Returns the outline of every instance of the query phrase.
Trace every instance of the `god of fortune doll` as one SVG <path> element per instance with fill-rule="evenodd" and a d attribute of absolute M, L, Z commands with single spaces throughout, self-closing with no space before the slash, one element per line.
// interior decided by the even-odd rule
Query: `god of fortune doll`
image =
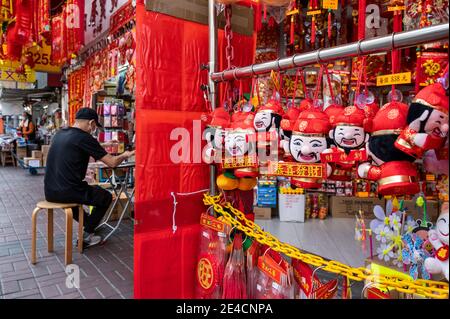
<path fill-rule="evenodd" d="M 366 158 L 365 145 L 368 140 L 369 136 L 365 129 L 367 123 L 364 111 L 355 106 L 348 106 L 336 116 L 333 123 L 333 127 L 329 132 L 329 137 L 335 145 L 325 151 L 324 154 L 329 154 L 332 156 L 322 156 L 322 158 L 327 158 L 332 157 L 332 160 L 325 160 L 332 163 L 333 171 L 329 179 L 345 181 L 351 179 L 351 173 L 357 161 L 364 161 Z"/>
<path fill-rule="evenodd" d="M 336 117 L 341 114 L 344 110 L 344 106 L 343 106 L 339 104 L 330 104 L 329 106 L 324 109 L 325 114 L 328 116 L 331 127 L 334 127 L 336 122 Z M 328 141 L 330 145 L 334 145 L 334 143 L 332 139 L 328 139 L 330 140 Z"/>
<path fill-rule="evenodd" d="M 273 161 L 278 159 L 278 152 L 280 132 L 280 123 L 284 112 L 279 101 L 272 99 L 260 108 L 259 108 L 253 119 L 253 125 L 256 132 L 257 141 L 258 157 L 260 164 L 260 170 L 265 168 L 267 164 L 267 160 L 271 160 Z"/>
<path fill-rule="evenodd" d="M 255 131 L 253 125 L 254 117 L 254 113 L 250 112 L 238 112 L 232 115 L 230 130 L 225 133 L 225 158 L 243 160 L 250 159 L 256 159 L 255 148 Z M 240 167 L 233 170 L 234 175 L 238 180 L 237 190 L 234 195 L 235 202 L 238 209 L 242 211 L 248 219 L 254 220 L 253 207 L 253 189 L 256 184 L 256 178 L 258 175 L 258 169 L 256 160 L 254 163 L 250 160 L 248 167 Z"/>
<path fill-rule="evenodd" d="M 395 143 L 403 129 L 407 126 L 406 118 L 407 120 L 408 106 L 400 102 L 390 102 L 382 107 L 377 113 L 371 122 L 371 135 L 366 146 L 367 154 L 372 161 L 363 163 L 358 166 L 358 175 L 362 178 L 378 182 L 378 193 L 382 195 L 400 195 L 415 194 L 419 192 L 419 185 L 417 182 L 417 171 L 413 163 L 415 158 L 399 150 L 395 147 Z"/>
<path fill-rule="evenodd" d="M 424 88 L 416 95 L 408 109 L 407 120 L 407 127 L 401 133 L 395 143 L 395 147 L 409 155 L 415 158 L 422 158 L 424 153 L 430 149 L 438 150 L 444 146 L 448 133 L 449 128 L 448 117 L 449 104 L 447 92 L 440 83 L 435 83 Z"/>
<path fill-rule="evenodd" d="M 282 148 L 284 152 L 283 157 L 283 161 L 294 161 L 290 153 L 289 146 L 289 141 L 291 137 L 293 128 L 295 123 L 301 112 L 299 108 L 291 107 L 283 116 L 281 123 L 280 132 L 280 148 Z"/>
<path fill-rule="evenodd" d="M 328 146 L 326 138 L 330 128 L 328 117 L 325 113 L 319 110 L 310 109 L 306 111 L 301 112 L 293 127 L 291 129 L 291 137 L 289 143 L 289 151 L 294 160 L 301 163 L 319 163 L 321 159 L 321 153 L 326 150 Z M 325 177 L 326 176 L 319 177 L 291 177 L 291 184 L 297 187 L 304 188 L 320 188 Z M 326 171 L 327 176 L 331 172 L 331 168 Z"/>
<path fill-rule="evenodd" d="M 223 107 L 219 107 L 212 112 L 210 116 L 203 116 L 202 120 L 206 122 L 206 127 L 204 131 L 204 137 L 207 142 L 207 144 L 202 155 L 203 160 L 205 163 L 212 164 L 210 163 L 220 164 L 223 157 L 223 150 L 225 133 L 225 129 L 229 127 L 230 123 L 231 117 L 227 111 Z"/>

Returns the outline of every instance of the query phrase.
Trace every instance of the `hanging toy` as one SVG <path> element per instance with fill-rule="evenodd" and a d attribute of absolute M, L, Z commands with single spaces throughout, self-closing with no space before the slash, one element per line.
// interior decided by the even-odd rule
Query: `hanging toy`
<path fill-rule="evenodd" d="M 334 119 L 333 127 L 329 132 L 329 137 L 333 142 L 334 146 L 325 150 L 321 156 L 323 162 L 329 163 L 332 167 L 333 171 L 329 179 L 333 180 L 346 181 L 351 180 L 351 173 L 356 164 L 366 160 L 367 156 L 365 146 L 369 138 L 369 135 L 366 128 L 366 119 L 364 111 L 353 105 L 347 107 L 339 114 Z"/>
<path fill-rule="evenodd" d="M 439 216 L 436 224 L 436 228 L 429 231 L 429 239 L 436 251 L 434 258 L 427 258 L 425 261 L 425 267 L 428 272 L 432 274 L 438 274 L 442 273 L 447 281 L 449 280 L 449 237 L 448 239 L 449 231 L 449 206 L 448 201 L 442 205 L 441 212 Z"/>
<path fill-rule="evenodd" d="M 363 163 L 358 166 L 358 177 L 378 182 L 378 193 L 382 195 L 413 195 L 419 192 L 418 175 L 417 170 L 413 164 L 414 158 L 397 149 L 394 145 L 397 138 L 402 130 L 406 125 L 408 107 L 406 104 L 398 102 L 390 102 L 382 107 L 377 113 L 374 118 L 370 120 L 371 133 L 366 147 L 367 153 L 371 160 L 371 163 L 367 162 Z"/>
<path fill-rule="evenodd" d="M 422 158 L 425 151 L 433 149 L 437 150 L 443 147 L 447 137 L 449 128 L 448 119 L 449 101 L 445 91 L 440 83 L 435 83 L 424 88 L 416 95 L 408 110 L 407 122 L 408 126 L 402 131 L 395 143 L 395 147 L 409 155 L 416 158 Z"/>
<path fill-rule="evenodd" d="M 325 113 L 317 109 L 312 109 L 310 110 L 301 112 L 295 123 L 292 127 L 285 127 L 286 130 L 292 132 L 289 141 L 289 152 L 295 161 L 301 163 L 319 163 L 321 160 L 321 153 L 327 149 L 328 145 L 326 135 L 330 127 L 328 117 Z M 291 182 L 294 186 L 302 188 L 319 188 L 322 186 L 323 178 L 310 177 L 300 178 L 292 177 Z M 327 177 L 331 171 L 330 166 L 326 173 Z"/>

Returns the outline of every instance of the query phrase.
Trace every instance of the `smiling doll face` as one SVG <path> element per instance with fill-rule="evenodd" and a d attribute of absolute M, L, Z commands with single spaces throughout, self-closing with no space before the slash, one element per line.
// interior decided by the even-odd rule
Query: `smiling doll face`
<path fill-rule="evenodd" d="M 255 130 L 261 132 L 266 131 L 271 128 L 272 122 L 272 113 L 270 112 L 264 111 L 261 111 L 257 112 L 254 118 L 254 126 Z"/>
<path fill-rule="evenodd" d="M 443 138 L 447 137 L 449 128 L 449 126 L 448 119 L 449 121 L 448 115 L 442 112 L 437 110 L 433 110 L 430 115 L 425 125 L 424 129 L 425 133 L 437 138 Z"/>
<path fill-rule="evenodd" d="M 241 156 L 245 155 L 248 151 L 249 148 L 247 140 L 247 134 L 243 132 L 226 132 L 225 139 L 225 149 L 227 153 L 226 155 L 231 156 Z"/>
<path fill-rule="evenodd" d="M 297 162 L 306 163 L 315 163 L 320 161 L 320 154 L 327 148 L 326 137 L 315 137 L 300 135 L 292 135 L 290 142 L 290 152 L 291 154 Z"/>
<path fill-rule="evenodd" d="M 440 240 L 447 245 L 449 244 L 449 236 L 448 238 L 449 232 L 449 215 L 448 210 L 447 212 L 440 215 L 437 221 L 436 226 L 436 230 L 438 234 Z"/>
<path fill-rule="evenodd" d="M 332 138 L 337 146 L 348 149 L 357 149 L 363 147 L 366 140 L 366 134 L 363 128 L 358 126 L 354 126 L 338 125 L 332 132 L 330 138 Z"/>

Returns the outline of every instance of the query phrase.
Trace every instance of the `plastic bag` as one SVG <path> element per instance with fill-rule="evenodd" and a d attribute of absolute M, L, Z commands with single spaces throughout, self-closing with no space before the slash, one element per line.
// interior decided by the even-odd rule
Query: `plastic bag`
<path fill-rule="evenodd" d="M 222 299 L 246 299 L 247 297 L 246 277 L 245 268 L 245 262 L 242 241 L 242 234 L 235 234 L 233 242 L 233 248 L 226 266 L 223 281 L 223 288 Z"/>
<path fill-rule="evenodd" d="M 265 254 L 258 258 L 258 267 L 259 273 L 256 288 L 256 299 L 294 299 L 294 287 L 292 284 L 292 272 L 289 268 L 289 265 L 279 254 L 273 253 L 271 254 Z M 277 262 L 274 257 L 280 260 Z"/>

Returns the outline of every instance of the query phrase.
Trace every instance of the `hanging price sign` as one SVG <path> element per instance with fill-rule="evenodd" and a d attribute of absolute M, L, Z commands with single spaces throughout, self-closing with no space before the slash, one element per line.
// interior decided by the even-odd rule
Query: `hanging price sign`
<path fill-rule="evenodd" d="M 23 82 L 32 83 L 36 81 L 35 71 L 27 68 L 24 73 L 16 73 L 17 68 L 21 65 L 16 61 L 6 61 L 2 60 L 0 67 L 0 80 L 5 81 Z"/>
<path fill-rule="evenodd" d="M 311 11 L 307 11 L 307 15 L 309 16 L 310 15 L 317 15 L 321 14 L 321 10 L 315 10 Z"/>
<path fill-rule="evenodd" d="M 241 168 L 252 167 L 257 167 L 258 165 L 258 161 L 256 155 L 253 155 L 249 156 L 229 157 L 225 157 L 222 161 L 222 168 L 225 169 Z"/>
<path fill-rule="evenodd" d="M 325 9 L 336 10 L 338 9 L 338 0 L 323 0 L 323 5 L 321 6 Z"/>
<path fill-rule="evenodd" d="M 405 6 L 390 6 L 389 8 L 388 6 L 388 11 L 401 11 L 405 10 Z"/>
<path fill-rule="evenodd" d="M 411 83 L 411 72 L 403 72 L 405 73 L 401 73 L 391 74 L 387 75 L 377 76 L 376 81 L 376 85 L 379 86 L 384 86 L 398 84 L 407 84 Z"/>
<path fill-rule="evenodd" d="M 47 45 L 44 40 L 42 47 L 36 46 L 32 47 L 28 50 L 33 56 L 33 60 L 35 64 L 34 70 L 39 72 L 56 73 L 61 73 L 61 65 L 53 65 L 51 58 L 52 50 L 51 46 Z"/>

